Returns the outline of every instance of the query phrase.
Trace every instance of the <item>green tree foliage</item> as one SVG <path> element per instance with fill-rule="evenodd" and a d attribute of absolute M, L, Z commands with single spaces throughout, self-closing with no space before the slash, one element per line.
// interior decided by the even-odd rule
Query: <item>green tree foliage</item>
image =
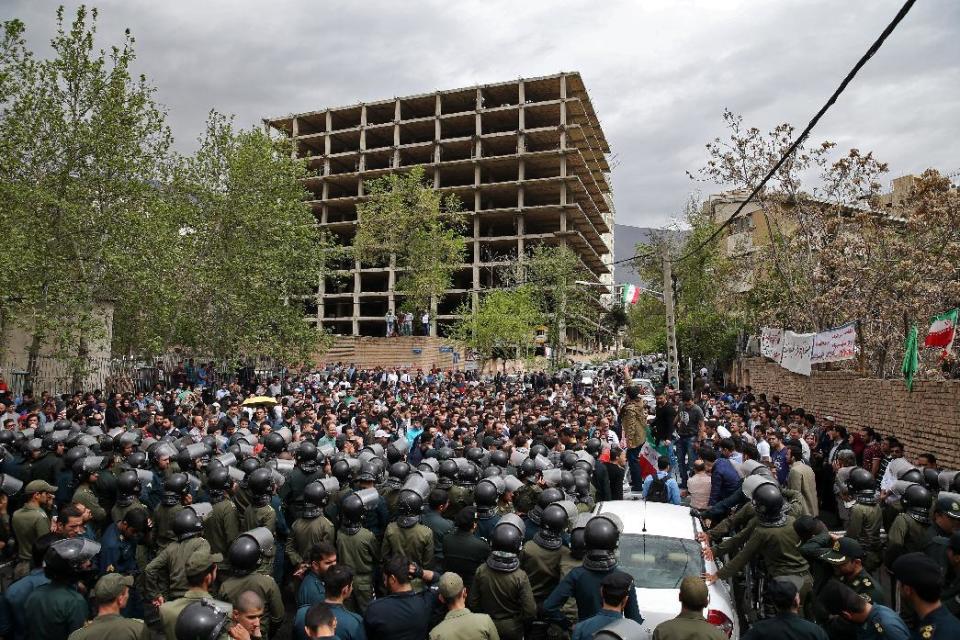
<path fill-rule="evenodd" d="M 511 277 L 514 281 L 532 284 L 538 305 L 543 313 L 548 330 L 548 341 L 552 348 L 555 366 L 565 366 L 567 330 L 576 330 L 585 335 L 594 335 L 601 311 L 597 301 L 597 292 L 577 283 L 577 281 L 589 281 L 593 279 L 575 252 L 565 245 L 537 245 L 528 257 L 517 265 Z"/>
<path fill-rule="evenodd" d="M 236 130 L 226 116 L 213 112 L 196 154 L 182 159 L 174 177 L 174 211 L 181 227 L 176 249 L 178 264 L 164 288 L 176 302 L 163 313 L 163 321 L 148 325 L 158 345 L 180 344 L 196 353 L 225 357 L 244 355 L 269 355 L 288 361 L 303 361 L 315 351 L 321 334 L 304 320 L 304 301 L 313 295 L 326 261 L 325 239 L 316 225 L 301 182 L 307 173 L 303 162 L 291 158 L 288 143 L 272 139 L 258 129 Z"/>
<path fill-rule="evenodd" d="M 154 89 L 146 79 L 133 73 L 135 39 L 126 31 L 120 43 L 104 51 L 97 47 L 97 12 L 80 6 L 71 22 L 60 8 L 49 57 L 41 60 L 26 47 L 22 21 L 5 21 L 0 42 L 0 221 L 6 246 L 0 257 L 0 322 L 17 322 L 32 333 L 31 364 L 42 349 L 73 360 L 80 374 L 93 340 L 101 338 L 103 323 L 96 317 L 100 302 L 114 305 L 114 352 L 152 354 L 177 346 L 204 356 L 270 355 L 300 357 L 310 352 L 318 336 L 303 320 L 302 296 L 313 293 L 326 255 L 300 183 L 305 166 L 291 159 L 289 149 L 258 131 L 235 131 L 224 117 L 213 114 L 198 152 L 187 158 L 175 156 L 164 110 L 154 101 Z"/>
<path fill-rule="evenodd" d="M 358 206 L 358 226 L 353 245 L 355 258 L 366 264 L 382 264 L 395 257 L 397 267 L 402 270 L 395 289 L 404 296 L 404 306 L 412 310 L 429 309 L 432 300 L 439 299 L 452 283 L 453 275 L 462 263 L 467 244 L 463 236 L 464 220 L 459 199 L 453 195 L 443 196 L 425 184 L 423 167 L 417 167 L 408 172 L 390 174 L 365 183 L 364 187 L 369 198 Z"/>
<path fill-rule="evenodd" d="M 147 80 L 132 74 L 134 38 L 127 31 L 121 43 L 106 51 L 95 49 L 96 13 L 80 6 L 72 23 L 67 24 L 62 7 L 57 13 L 57 32 L 51 42 L 53 56 L 39 60 L 27 49 L 23 39 L 24 25 L 16 19 L 5 23 L 0 60 L 0 206 L 5 234 L 5 261 L 16 260 L 12 268 L 0 267 L 5 276 L 1 314 L 23 324 L 34 335 L 30 350 L 32 363 L 42 344 L 60 354 L 84 362 L 92 339 L 99 338 L 95 311 L 99 302 L 116 300 L 144 288 L 163 261 L 163 247 L 176 231 L 166 219 L 150 213 L 160 196 L 158 188 L 169 175 L 170 135 Z"/>
<path fill-rule="evenodd" d="M 515 288 L 494 290 L 483 294 L 476 309 L 471 309 L 469 305 L 464 305 L 457 313 L 462 317 L 452 328 L 451 337 L 473 349 L 480 357 L 481 363 L 498 357 L 515 358 L 526 348 L 532 345 L 536 328 L 544 318 L 532 285 L 526 285 Z"/>
<path fill-rule="evenodd" d="M 743 326 L 735 295 L 730 293 L 730 286 L 740 274 L 735 264 L 725 256 L 720 243 L 713 243 L 686 260 L 677 261 L 715 232 L 716 226 L 700 212 L 699 202 L 690 201 L 685 212 L 686 222 L 690 228 L 679 242 L 664 234 L 656 237 L 651 245 L 636 248 L 645 257 L 638 261 L 637 268 L 643 281 L 657 284 L 658 290 L 663 282 L 662 252 L 665 246 L 674 258 L 672 269 L 674 280 L 677 345 L 682 365 L 691 357 L 695 367 L 724 364 L 734 357 L 739 332 Z M 654 297 L 643 293 L 638 304 L 628 310 L 628 341 L 635 350 L 642 352 L 667 352 L 664 302 Z"/>

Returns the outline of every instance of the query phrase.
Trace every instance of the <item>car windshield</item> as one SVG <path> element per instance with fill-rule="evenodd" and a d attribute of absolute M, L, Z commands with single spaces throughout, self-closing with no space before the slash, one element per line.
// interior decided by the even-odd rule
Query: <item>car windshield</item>
<path fill-rule="evenodd" d="M 620 539 L 619 552 L 619 567 L 632 575 L 638 588 L 662 589 L 676 589 L 684 577 L 701 575 L 705 570 L 700 546 L 697 541 L 641 534 L 623 534 Z"/>

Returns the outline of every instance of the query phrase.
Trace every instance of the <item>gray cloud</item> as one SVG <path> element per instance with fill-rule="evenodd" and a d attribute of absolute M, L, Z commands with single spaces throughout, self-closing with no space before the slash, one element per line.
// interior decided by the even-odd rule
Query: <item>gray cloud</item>
<path fill-rule="evenodd" d="M 900 7 L 900 0 L 833 2 L 826 0 L 689 0 L 577 2 L 425 1 L 394 2 L 205 0 L 157 2 L 115 0 L 99 3 L 101 45 L 118 41 L 125 26 L 137 37 L 138 65 L 157 87 L 181 150 L 191 150 L 211 107 L 235 115 L 240 125 L 258 125 L 262 117 L 566 70 L 580 70 L 617 157 L 613 178 L 619 223 L 646 226 L 665 225 L 696 189 L 708 193 L 717 187 L 692 183 L 684 174 L 704 163 L 703 143 L 722 133 L 720 115 L 724 107 L 743 114 L 748 123 L 765 130 L 784 120 L 802 126 Z M 918 5 L 814 132 L 814 140 L 833 139 L 843 146 L 871 149 L 891 166 L 891 177 L 933 166 L 947 171 L 960 168 L 955 142 L 960 132 L 960 65 L 956 45 L 960 6 L 955 0 L 926 0 Z M 14 0 L 0 5 L 0 16 L 24 19 L 33 50 L 45 56 L 57 2 Z"/>

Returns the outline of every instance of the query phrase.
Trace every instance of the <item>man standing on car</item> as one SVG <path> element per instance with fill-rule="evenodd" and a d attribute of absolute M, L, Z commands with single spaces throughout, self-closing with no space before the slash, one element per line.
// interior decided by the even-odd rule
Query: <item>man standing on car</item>
<path fill-rule="evenodd" d="M 643 478 L 639 462 L 640 451 L 647 439 L 647 413 L 646 406 L 639 397 L 639 387 L 632 385 L 626 388 L 627 400 L 622 409 L 620 417 L 622 430 L 627 452 L 627 457 L 630 474 L 630 482 L 632 491 L 639 493 L 642 489 Z"/>
<path fill-rule="evenodd" d="M 693 450 L 693 443 L 697 436 L 705 431 L 705 419 L 702 409 L 694 403 L 692 394 L 688 391 L 684 391 L 682 395 L 682 403 L 678 418 L 676 452 L 678 460 L 680 475 L 680 487 L 685 490 L 687 486 L 687 480 L 689 473 L 688 465 L 692 464 L 695 454 Z"/>

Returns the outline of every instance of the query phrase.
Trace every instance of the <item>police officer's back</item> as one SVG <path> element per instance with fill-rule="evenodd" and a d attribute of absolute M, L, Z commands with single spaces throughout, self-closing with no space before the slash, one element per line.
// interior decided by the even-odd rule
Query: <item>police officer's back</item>
<path fill-rule="evenodd" d="M 272 577 L 256 572 L 266 549 L 273 546 L 275 542 L 267 529 L 261 528 L 240 535 L 231 545 L 229 551 L 229 560 L 233 575 L 224 580 L 219 589 L 220 598 L 236 607 L 243 593 L 251 591 L 257 594 L 263 603 L 263 613 L 260 617 L 260 626 L 264 636 L 270 637 L 272 631 L 278 629 L 284 618 L 284 609 L 280 589 Z"/>
<path fill-rule="evenodd" d="M 485 541 L 478 538 L 473 534 L 476 526 L 475 517 L 475 509 L 469 506 L 460 510 L 455 519 L 456 529 L 443 538 L 444 565 L 446 570 L 455 572 L 462 577 L 469 590 L 478 567 L 483 565 L 490 553 L 490 547 Z"/>
<path fill-rule="evenodd" d="M 768 582 L 766 595 L 778 612 L 774 617 L 755 622 L 744 636 L 742 640 L 766 640 L 773 637 L 779 640 L 829 640 L 826 633 L 821 627 L 799 616 L 801 580 L 798 576 L 782 576 L 773 578 Z"/>
<path fill-rule="evenodd" d="M 907 640 L 910 636 L 910 631 L 905 623 L 896 612 L 883 605 L 869 602 L 861 597 L 852 589 L 836 580 L 830 580 L 818 593 L 819 600 L 825 611 L 849 624 L 855 631 L 857 639 L 868 640 Z"/>
<path fill-rule="evenodd" d="M 126 607 L 130 589 L 133 585 L 133 577 L 115 573 L 108 573 L 99 578 L 93 590 L 92 595 L 98 610 L 97 616 L 86 626 L 71 633 L 68 640 L 150 640 L 151 634 L 142 620 L 123 617 L 120 612 Z"/>
<path fill-rule="evenodd" d="M 660 623 L 654 630 L 653 640 L 723 640 L 727 637 L 722 631 L 705 620 L 702 614 L 703 610 L 709 603 L 709 594 L 708 589 L 703 579 L 693 576 L 688 576 L 681 579 L 679 597 L 681 605 L 681 610 L 677 617 Z"/>
<path fill-rule="evenodd" d="M 96 575 L 93 559 L 100 549 L 100 544 L 81 538 L 59 540 L 51 544 L 44 557 L 44 571 L 51 583 L 37 587 L 27 599 L 23 610 L 29 636 L 38 640 L 62 640 L 74 631 L 82 627 L 88 616 L 87 600 L 75 590 L 76 581 Z"/>
<path fill-rule="evenodd" d="M 446 606 L 447 612 L 442 622 L 432 629 L 429 636 L 429 640 L 499 640 L 499 633 L 492 619 L 487 614 L 471 612 L 466 606 L 466 591 L 462 578 L 454 572 L 447 572 L 442 575 L 439 581 L 438 590 L 441 602 Z"/>

